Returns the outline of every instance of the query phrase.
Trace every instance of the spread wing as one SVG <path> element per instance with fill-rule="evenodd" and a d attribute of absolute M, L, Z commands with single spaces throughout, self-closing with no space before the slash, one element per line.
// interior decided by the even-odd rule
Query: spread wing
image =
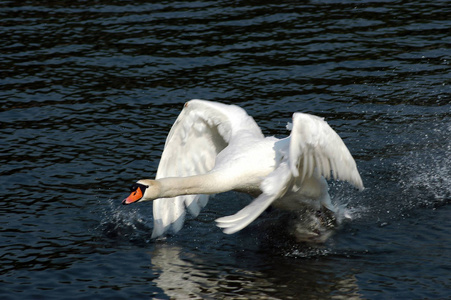
<path fill-rule="evenodd" d="M 304 113 L 295 113 L 293 117 L 292 132 L 290 136 L 289 155 L 289 163 L 291 171 L 294 177 L 300 177 L 301 181 L 312 176 L 316 168 L 321 175 L 328 179 L 331 177 L 331 171 L 335 180 L 345 180 L 349 182 L 359 189 L 363 190 L 363 184 L 355 162 L 347 147 L 337 133 L 322 118 Z"/>
<path fill-rule="evenodd" d="M 231 234 L 244 228 L 257 218 L 272 202 L 282 197 L 289 191 L 298 191 L 302 193 L 302 189 L 321 190 L 312 194 L 322 195 L 317 200 L 323 205 L 329 207 L 330 199 L 327 193 L 327 186 L 322 184 L 316 184 L 317 180 L 308 180 L 321 175 L 326 178 L 330 178 L 332 172 L 335 179 L 345 180 L 362 190 L 363 184 L 354 160 L 352 156 L 342 140 L 334 130 L 320 117 L 302 113 L 294 113 L 293 118 L 292 131 L 289 137 L 280 141 L 275 144 L 275 149 L 283 158 L 278 167 L 263 180 L 261 186 L 262 194 L 247 206 L 233 215 L 216 219 L 218 227 L 223 228 L 224 233 Z"/>
<path fill-rule="evenodd" d="M 218 153 L 226 147 L 233 136 L 241 127 L 261 133 L 260 129 L 255 122 L 244 110 L 237 106 L 218 103 L 201 100 L 191 100 L 185 104 L 184 108 L 173 125 L 168 135 L 156 175 L 156 179 L 168 177 L 183 177 L 207 173 L 214 167 Z M 152 237 L 158 237 L 170 229 L 175 232 L 179 231 L 183 226 L 186 207 L 193 216 L 197 216 L 201 209 L 208 203 L 208 195 L 187 195 L 172 198 L 158 199 L 154 200 L 153 205 L 154 227 Z"/>

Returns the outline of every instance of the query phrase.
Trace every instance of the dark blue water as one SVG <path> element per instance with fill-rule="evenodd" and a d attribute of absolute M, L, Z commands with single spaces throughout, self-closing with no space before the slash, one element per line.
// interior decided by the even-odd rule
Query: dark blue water
<path fill-rule="evenodd" d="M 438 1 L 118 1 L 0 1 L 0 298 L 5 299 L 75 299 L 166 298 L 327 299 L 337 298 L 368 299 L 442 299 L 451 297 L 451 160 L 451 68 L 451 1 Z M 284 136 L 292 112 L 299 111 L 321 115 L 341 135 L 355 157 L 367 190 L 360 193 L 344 183 L 330 183 L 334 202 L 348 205 L 354 219 L 341 227 L 324 246 L 297 245 L 282 232 L 283 225 L 269 213 L 236 235 L 225 235 L 214 225 L 215 218 L 236 212 L 252 199 L 234 192 L 218 195 L 196 219 L 189 219 L 180 233 L 158 241 L 151 240 L 152 209 L 150 204 L 120 206 L 130 184 L 140 178 L 154 176 L 166 135 L 185 102 L 193 97 L 238 104 L 247 110 L 268 135 Z"/>

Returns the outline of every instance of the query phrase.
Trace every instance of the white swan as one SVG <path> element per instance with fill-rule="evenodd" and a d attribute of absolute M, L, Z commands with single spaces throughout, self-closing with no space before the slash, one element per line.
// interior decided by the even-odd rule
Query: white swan
<path fill-rule="evenodd" d="M 306 206 L 316 210 L 327 209 L 335 213 L 336 209 L 331 203 L 325 178 L 330 178 L 332 172 L 335 179 L 345 180 L 362 190 L 363 184 L 354 160 L 349 151 L 339 136 L 322 118 L 304 113 L 294 113 L 289 137 L 282 139 L 264 136 L 255 121 L 241 107 L 202 100 L 192 100 L 187 102 L 168 135 L 155 180 L 143 179 L 134 184 L 131 189 L 132 193 L 124 200 L 123 204 L 153 200 L 154 227 L 152 237 L 161 236 L 170 229 L 177 233 L 183 226 L 186 207 L 195 217 L 207 203 L 209 195 L 234 190 L 259 195 L 250 204 L 233 215 L 216 219 L 217 225 L 227 234 L 234 233 L 244 228 L 259 216 L 270 205 L 289 210 L 304 210 Z"/>

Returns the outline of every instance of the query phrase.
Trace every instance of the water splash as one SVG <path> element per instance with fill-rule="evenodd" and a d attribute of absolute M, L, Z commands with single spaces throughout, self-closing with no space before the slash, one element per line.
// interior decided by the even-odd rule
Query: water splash
<path fill-rule="evenodd" d="M 421 207 L 436 207 L 444 205 L 451 202 L 451 142 L 448 135 L 451 131 L 451 124 L 442 124 L 432 129 L 431 134 L 425 134 L 422 142 L 425 148 L 424 151 L 412 151 L 406 154 L 400 162 L 394 165 L 399 169 L 402 176 L 400 176 L 399 185 L 401 192 L 408 198 L 405 204 L 408 208 Z"/>
<path fill-rule="evenodd" d="M 353 221 L 358 220 L 365 217 L 368 212 L 369 212 L 370 208 L 365 201 L 360 201 L 363 200 L 371 193 L 371 188 L 367 188 L 363 191 L 359 191 L 352 187 L 349 183 L 341 181 L 337 181 L 331 180 L 329 183 L 329 191 L 333 203 L 337 209 L 336 217 L 337 219 L 337 223 L 340 224 L 347 221 Z"/>
<path fill-rule="evenodd" d="M 450 167 L 451 159 L 451 147 L 449 144 L 445 152 L 434 151 L 430 152 L 424 157 L 420 157 L 414 154 L 406 157 L 406 160 L 415 161 L 422 161 L 422 164 L 408 165 L 406 171 L 407 179 L 401 182 L 403 189 L 414 195 L 421 195 L 425 198 L 432 199 L 437 202 L 449 201 L 451 194 L 451 171 Z"/>
<path fill-rule="evenodd" d="M 118 206 L 116 202 L 109 198 L 108 202 L 108 206 L 104 209 L 102 218 L 99 227 L 103 234 L 105 236 L 111 239 L 123 239 L 130 240 L 143 239 L 149 240 L 151 231 L 151 225 L 148 223 L 151 222 L 151 218 L 147 216 L 142 215 L 139 209 L 136 208 L 126 209 L 122 206 Z"/>

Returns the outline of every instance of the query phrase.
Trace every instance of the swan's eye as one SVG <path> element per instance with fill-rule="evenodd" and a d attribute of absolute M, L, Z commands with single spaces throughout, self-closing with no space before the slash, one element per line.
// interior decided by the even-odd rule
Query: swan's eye
<path fill-rule="evenodd" d="M 141 187 L 141 191 L 144 192 L 146 188 L 149 188 L 147 187 L 149 186 L 145 185 L 139 183 L 135 183 L 130 187 L 130 191 L 133 192 L 135 192 L 136 193 L 139 187 L 140 189 Z"/>

